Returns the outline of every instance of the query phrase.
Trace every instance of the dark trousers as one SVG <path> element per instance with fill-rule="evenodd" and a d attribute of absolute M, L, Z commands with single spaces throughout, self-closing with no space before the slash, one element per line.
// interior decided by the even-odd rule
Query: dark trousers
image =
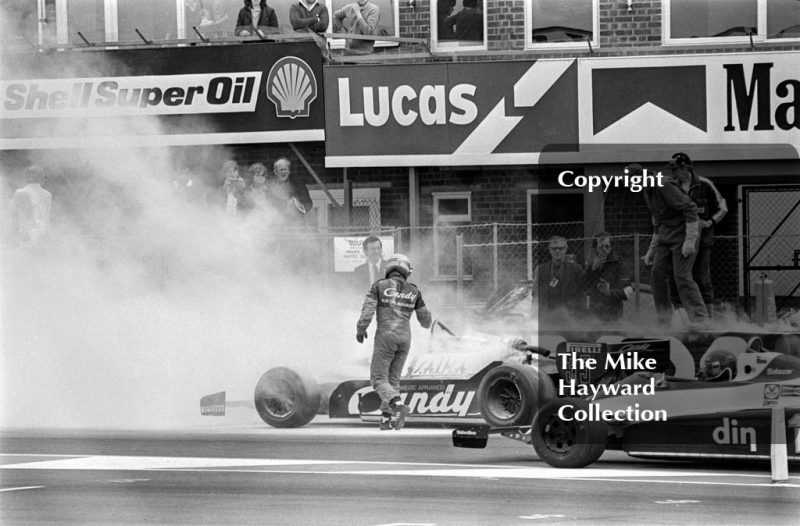
<path fill-rule="evenodd" d="M 714 298 L 714 294 L 710 271 L 710 267 L 712 248 L 711 246 L 704 246 L 700 245 L 695 262 L 693 266 L 693 277 L 699 288 L 707 308 L 710 308 L 713 304 Z"/>
<path fill-rule="evenodd" d="M 712 250 L 712 246 L 708 245 L 703 245 L 701 241 L 701 245 L 698 250 L 692 270 L 693 278 L 697 285 L 700 291 L 708 313 L 709 318 L 713 318 L 714 291 L 710 271 L 710 263 Z M 678 293 L 674 278 L 670 277 L 671 301 L 677 305 L 681 303 Z"/>
<path fill-rule="evenodd" d="M 373 388 L 381 398 L 380 410 L 385 413 L 390 411 L 389 402 L 393 399 L 401 396 L 400 389 L 400 380 L 410 347 L 410 335 L 398 335 L 391 333 L 376 331 L 375 340 L 371 364 L 370 378 Z"/>
<path fill-rule="evenodd" d="M 697 253 L 686 257 L 682 256 L 682 247 L 685 236 L 685 225 L 681 224 L 676 227 L 658 226 L 658 241 L 654 262 L 651 272 L 651 285 L 656 309 L 660 322 L 666 322 L 670 320 L 672 313 L 672 304 L 670 300 L 670 275 L 674 278 L 680 300 L 693 324 L 701 324 L 707 321 L 708 317 L 707 310 L 698 286 L 692 275 L 692 269 Z M 696 245 L 698 249 L 699 238 Z"/>

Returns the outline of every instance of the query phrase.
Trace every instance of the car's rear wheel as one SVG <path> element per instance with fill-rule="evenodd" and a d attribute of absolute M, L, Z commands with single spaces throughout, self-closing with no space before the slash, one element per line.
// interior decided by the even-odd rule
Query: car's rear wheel
<path fill-rule="evenodd" d="M 312 375 L 302 372 L 283 367 L 268 370 L 263 374 L 256 386 L 254 396 L 256 409 L 260 417 L 269 425 L 279 428 L 291 428 L 304 426 L 312 420 L 319 410 L 321 398 L 319 385 Z"/>
<path fill-rule="evenodd" d="M 484 420 L 493 427 L 500 427 L 524 425 L 530 425 L 539 408 L 548 401 L 556 397 L 555 387 L 551 379 L 537 368 L 531 366 L 515 364 L 508 364 L 499 366 L 489 371 L 479 384 L 478 395 L 479 407 Z"/>
<path fill-rule="evenodd" d="M 589 411 L 589 403 L 582 399 L 555 399 L 545 405 L 535 417 L 531 433 L 534 450 L 542 460 L 553 467 L 566 468 L 578 468 L 587 466 L 598 460 L 604 452 L 608 438 L 607 425 L 603 422 L 587 420 L 578 421 L 573 418 L 578 410 Z M 563 418 L 559 415 L 563 407 Z"/>

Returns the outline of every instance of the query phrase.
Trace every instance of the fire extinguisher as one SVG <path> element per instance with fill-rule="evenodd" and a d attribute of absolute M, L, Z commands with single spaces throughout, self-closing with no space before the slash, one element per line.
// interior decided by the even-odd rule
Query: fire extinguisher
<path fill-rule="evenodd" d="M 765 273 L 760 275 L 755 285 L 756 295 L 756 305 L 757 323 L 763 324 L 777 321 L 777 316 L 774 289 L 774 282 L 767 277 L 769 276 Z"/>

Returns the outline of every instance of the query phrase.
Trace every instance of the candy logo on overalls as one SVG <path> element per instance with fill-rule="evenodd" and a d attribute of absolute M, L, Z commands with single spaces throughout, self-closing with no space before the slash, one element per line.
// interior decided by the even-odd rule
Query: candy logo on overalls
<path fill-rule="evenodd" d="M 388 297 L 392 297 L 402 299 L 412 300 L 416 298 L 416 294 L 412 292 L 402 293 L 398 292 L 395 288 L 389 288 L 384 291 L 384 295 Z"/>

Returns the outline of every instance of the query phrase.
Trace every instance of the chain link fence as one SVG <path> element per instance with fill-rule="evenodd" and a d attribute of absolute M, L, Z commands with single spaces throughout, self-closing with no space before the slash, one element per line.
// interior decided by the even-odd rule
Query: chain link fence
<path fill-rule="evenodd" d="M 380 225 L 380 203 L 379 198 L 353 198 L 352 211 L 352 221 L 343 207 L 335 207 L 328 203 L 329 210 L 328 221 L 329 227 L 333 229 L 353 229 L 358 232 L 368 231 L 373 225 Z"/>
<path fill-rule="evenodd" d="M 331 227 L 326 229 L 310 228 L 282 228 L 260 233 L 263 237 L 257 249 L 273 258 L 298 262 L 293 269 L 297 274 L 312 276 L 322 284 L 337 286 L 352 283 L 352 272 L 335 270 L 341 266 L 342 240 L 346 240 L 351 253 L 361 254 L 361 240 L 370 235 L 393 239 L 394 251 L 408 253 L 414 262 L 416 282 L 445 305 L 475 306 L 484 304 L 497 289 L 532 278 L 535 267 L 550 260 L 548 241 L 552 236 L 563 236 L 568 242 L 567 258 L 585 268 L 593 256 L 592 238 L 584 236 L 584 222 L 545 224 L 497 224 L 412 228 Z M 778 236 L 715 236 L 711 259 L 711 272 L 715 301 L 741 313 L 755 315 L 755 284 L 764 276 L 772 282 L 778 313 L 800 308 L 800 235 Z M 650 234 L 609 235 L 613 247 L 626 269 L 637 294 L 626 303 L 626 318 L 634 319 L 637 312 L 654 312 L 650 290 L 650 269 L 641 260 L 650 245 Z M 111 236 L 92 240 L 101 262 L 123 256 L 138 260 L 157 281 L 166 283 L 179 271 L 174 268 L 175 257 L 168 257 L 173 247 L 151 247 L 147 250 L 132 249 L 129 242 Z M 384 256 L 389 257 L 389 246 L 384 246 Z"/>
<path fill-rule="evenodd" d="M 763 275 L 772 282 L 778 312 L 800 308 L 800 235 L 752 236 L 746 239 L 739 236 L 715 236 L 711 257 L 711 274 L 715 303 L 724 305 L 736 311 L 752 315 L 755 311 L 755 284 Z M 561 235 L 568 240 L 568 259 L 584 267 L 592 256 L 592 238 L 563 235 L 571 226 L 576 233 L 579 224 L 543 224 L 532 226 L 531 230 L 540 234 L 530 241 L 505 241 L 500 239 L 476 243 L 474 232 L 463 238 L 463 257 L 474 267 L 482 268 L 490 275 L 471 285 L 467 280 L 459 293 L 460 301 L 466 304 L 485 302 L 498 287 L 516 280 L 529 279 L 533 276 L 527 270 L 550 260 L 547 239 L 554 235 Z M 622 263 L 626 266 L 637 294 L 634 309 L 652 309 L 650 278 L 651 267 L 645 266 L 641 259 L 647 251 L 651 240 L 651 235 L 632 234 L 611 236 L 612 244 Z M 753 247 L 761 247 L 757 257 L 746 257 L 753 252 Z M 517 231 L 526 229 L 527 225 L 520 225 Z"/>
<path fill-rule="evenodd" d="M 584 267 L 592 256 L 592 238 L 584 236 L 586 225 L 581 222 L 574 223 L 469 225 L 414 229 L 398 228 L 398 236 L 404 246 L 420 246 L 415 256 L 424 269 L 429 283 L 438 286 L 438 293 L 444 296 L 445 302 L 460 305 L 481 305 L 498 289 L 520 280 L 531 279 L 534 267 L 550 260 L 547 241 L 553 236 L 561 236 L 568 240 L 568 259 Z M 800 308 L 800 235 L 767 236 L 715 236 L 711 256 L 711 274 L 715 303 L 727 309 L 753 316 L 755 312 L 755 284 L 764 275 L 772 282 L 778 313 Z M 648 234 L 611 235 L 613 247 L 628 270 L 637 295 L 626 306 L 626 311 L 653 311 L 650 283 L 651 267 L 645 266 L 641 259 L 647 251 L 652 237 Z M 459 270 L 457 241 L 461 235 L 461 274 Z"/>

